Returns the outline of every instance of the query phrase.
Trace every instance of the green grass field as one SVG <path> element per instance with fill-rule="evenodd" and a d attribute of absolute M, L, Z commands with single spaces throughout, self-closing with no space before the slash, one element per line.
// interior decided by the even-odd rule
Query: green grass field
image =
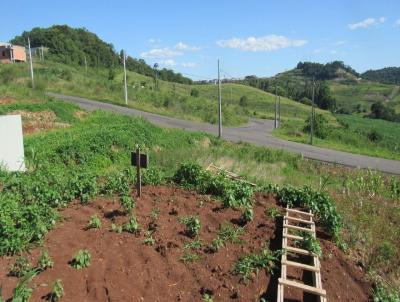
<path fill-rule="evenodd" d="M 330 126 L 331 131 L 327 138 L 323 139 L 314 137 L 314 145 L 327 148 L 354 153 L 368 155 L 378 157 L 400 160 L 400 124 L 381 120 L 368 119 L 352 115 L 337 115 L 337 118 L 341 125 L 337 127 Z M 303 129 L 305 124 L 287 120 L 282 123 L 282 127 L 274 131 L 275 135 L 284 139 L 304 143 L 309 143 L 310 139 L 309 134 L 304 132 Z M 376 132 L 382 137 L 377 141 L 371 141 L 368 137 L 372 131 Z"/>

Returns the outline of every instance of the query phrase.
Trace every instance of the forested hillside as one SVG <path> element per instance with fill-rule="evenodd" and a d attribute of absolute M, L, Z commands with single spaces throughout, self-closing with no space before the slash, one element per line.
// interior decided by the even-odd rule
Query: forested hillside
<path fill-rule="evenodd" d="M 374 81 L 386 84 L 392 84 L 399 85 L 400 83 L 400 67 L 388 67 L 383 69 L 375 70 L 369 70 L 361 74 L 362 78 L 372 81 Z"/>
<path fill-rule="evenodd" d="M 48 50 L 45 56 L 51 59 L 66 64 L 83 66 L 86 60 L 87 65 L 91 67 L 105 67 L 111 69 L 110 74 L 112 74 L 112 69 L 122 64 L 122 53 L 117 52 L 112 44 L 103 41 L 95 34 L 84 28 L 72 28 L 66 25 L 55 25 L 48 28 L 34 28 L 30 31 L 25 31 L 20 35 L 9 41 L 14 44 L 27 46 L 27 39 L 30 38 L 31 42 L 31 47 L 38 47 L 45 46 Z M 127 56 L 127 68 L 132 71 L 149 76 L 154 77 L 156 71 L 142 59 L 137 59 Z M 191 84 L 192 80 L 170 70 L 165 68 L 158 71 L 159 78 L 163 80 L 187 84 Z"/>

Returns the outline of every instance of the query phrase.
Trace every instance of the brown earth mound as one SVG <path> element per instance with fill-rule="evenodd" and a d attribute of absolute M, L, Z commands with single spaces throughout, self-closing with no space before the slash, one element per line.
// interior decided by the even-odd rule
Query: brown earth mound
<path fill-rule="evenodd" d="M 58 128 L 65 128 L 71 126 L 66 123 L 56 122 L 57 117 L 55 113 L 51 111 L 46 111 L 32 112 L 21 110 L 17 110 L 8 114 L 17 114 L 21 115 L 23 123 L 23 134 L 32 134 L 41 131 Z"/>
<path fill-rule="evenodd" d="M 279 262 L 272 276 L 263 269 L 248 282 L 242 282 L 240 276 L 232 274 L 232 267 L 239 257 L 259 251 L 265 246 L 275 251 L 281 247 L 281 221 L 276 221 L 264 213 L 266 208 L 279 207 L 272 196 L 257 194 L 254 210 L 254 220 L 245 226 L 244 242 L 239 244 L 229 243 L 214 254 L 207 249 L 222 223 L 237 224 L 242 212 L 227 208 L 222 208 L 219 202 L 175 187 L 163 186 L 157 187 L 147 186 L 141 199 L 136 200 L 135 214 L 141 227 L 140 234 L 110 232 L 111 224 L 121 225 L 127 222 L 128 217 L 120 212 L 118 202 L 108 198 L 101 198 L 86 206 L 75 203 L 61 212 L 62 220 L 46 237 L 43 244 L 54 261 L 54 267 L 43 272 L 34 278 L 29 287 L 34 289 L 31 301 L 42 301 L 51 290 L 52 284 L 58 279 L 62 280 L 66 292 L 61 301 L 202 301 L 203 294 L 207 293 L 213 296 L 214 301 L 258 301 L 262 297 L 269 301 L 276 301 L 277 279 L 280 275 Z M 321 261 L 323 285 L 328 295 L 328 301 L 369 301 L 371 286 L 363 280 L 363 273 L 339 250 L 329 241 L 321 239 L 324 257 Z M 202 249 L 196 252 L 200 255 L 201 259 L 192 263 L 185 263 L 180 260 L 185 251 L 184 244 L 194 241 L 184 233 L 185 227 L 177 219 L 187 215 L 198 215 L 201 221 L 201 229 L 199 235 L 203 243 Z M 16 257 L 2 257 L 0 261 L 0 284 L 3 288 L 3 296 L 10 298 L 18 280 L 7 275 Z M 79 270 L 73 268 L 68 264 L 80 249 L 88 249 L 92 257 L 91 265 L 87 268 Z M 313 297 L 308 297 L 293 291 L 287 291 L 287 301 L 314 301 Z M 93 213 L 101 218 L 102 225 L 100 229 L 86 229 L 88 222 Z M 35 248 L 27 255 L 33 265 L 36 265 L 41 248 Z M 143 241 L 148 235 L 148 228 L 154 229 L 153 236 L 156 242 L 152 245 L 145 245 Z M 158 210 L 158 219 L 153 218 Z"/>

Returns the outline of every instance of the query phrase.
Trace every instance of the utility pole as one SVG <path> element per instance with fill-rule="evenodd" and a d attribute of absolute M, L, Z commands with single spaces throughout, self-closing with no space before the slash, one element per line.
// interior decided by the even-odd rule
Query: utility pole
<path fill-rule="evenodd" d="M 314 78 L 313 76 L 312 83 L 312 106 L 311 119 L 310 136 L 310 143 L 312 146 L 313 142 L 314 129 L 315 111 L 315 106 L 314 102 L 315 88 Z"/>
<path fill-rule="evenodd" d="M 125 104 L 128 105 L 128 98 L 127 85 L 127 81 L 126 64 L 126 54 L 124 49 L 123 54 L 123 59 L 124 75 L 124 88 L 125 100 Z"/>
<path fill-rule="evenodd" d="M 281 96 L 278 96 L 278 128 L 280 127 L 281 117 Z"/>
<path fill-rule="evenodd" d="M 276 130 L 277 126 L 277 100 L 278 102 L 277 97 L 278 99 L 277 92 L 277 86 L 275 83 L 275 110 L 274 123 L 274 127 Z"/>
<path fill-rule="evenodd" d="M 28 48 L 29 52 L 30 66 L 30 71 L 32 83 L 32 88 L 35 88 L 34 81 L 33 65 L 32 58 L 30 42 L 30 38 L 28 36 Z"/>
<path fill-rule="evenodd" d="M 43 62 L 44 60 L 44 50 L 43 46 L 41 46 L 42 58 Z"/>
<path fill-rule="evenodd" d="M 220 73 L 220 69 L 219 58 L 218 60 L 218 126 L 219 124 L 218 133 L 218 137 L 221 138 L 222 136 L 222 107 L 221 102 L 222 104 L 221 86 Z"/>
<path fill-rule="evenodd" d="M 85 71 L 87 75 L 87 63 L 86 54 L 84 57 L 85 67 Z"/>

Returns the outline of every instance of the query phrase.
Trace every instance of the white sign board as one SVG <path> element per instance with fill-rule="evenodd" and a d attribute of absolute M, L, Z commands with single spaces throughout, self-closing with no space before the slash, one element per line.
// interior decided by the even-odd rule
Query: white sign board
<path fill-rule="evenodd" d="M 21 115 L 7 115 L 5 116 L 0 116 L 0 164 L 1 168 L 10 171 L 25 171 L 23 137 Z"/>

